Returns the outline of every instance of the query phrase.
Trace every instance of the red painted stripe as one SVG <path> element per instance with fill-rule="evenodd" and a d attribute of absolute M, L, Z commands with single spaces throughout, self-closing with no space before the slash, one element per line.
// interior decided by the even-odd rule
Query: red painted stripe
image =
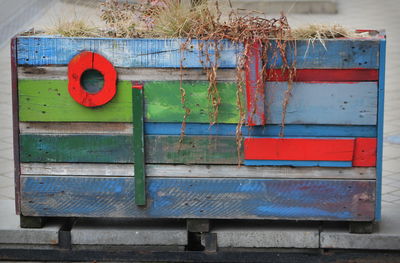
<path fill-rule="evenodd" d="M 355 145 L 353 161 L 353 166 L 364 167 L 375 167 L 376 165 L 377 146 L 377 142 L 376 138 L 357 138 L 355 142 Z"/>
<path fill-rule="evenodd" d="M 244 155 L 246 160 L 286 160 L 309 161 L 353 161 L 354 139 L 320 139 L 286 138 L 246 138 L 244 144 Z"/>
<path fill-rule="evenodd" d="M 326 82 L 350 82 L 373 81 L 377 81 L 379 76 L 378 70 L 374 69 L 297 69 L 296 74 L 294 81 L 301 82 L 317 81 Z M 267 71 L 268 76 L 267 81 L 288 81 L 288 72 L 282 73 L 282 69 L 270 69 Z"/>

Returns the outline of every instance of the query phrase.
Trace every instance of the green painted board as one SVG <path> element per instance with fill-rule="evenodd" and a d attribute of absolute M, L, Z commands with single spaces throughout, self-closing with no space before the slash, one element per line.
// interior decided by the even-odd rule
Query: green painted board
<path fill-rule="evenodd" d="M 25 134 L 20 136 L 20 153 L 21 162 L 61 162 L 69 163 L 73 162 L 84 163 L 133 163 L 134 159 L 133 142 L 132 136 L 128 135 L 47 135 Z M 155 135 L 147 135 L 145 138 L 145 145 L 146 163 L 159 164 L 175 163 L 176 164 L 237 164 L 236 143 L 234 136 L 185 136 L 182 145 L 179 144 L 179 136 Z"/>
<path fill-rule="evenodd" d="M 68 122 L 72 121 L 79 122 L 132 122 L 132 110 L 131 81 L 119 81 L 117 87 L 117 92 L 115 97 L 108 103 L 103 106 L 92 108 L 87 108 L 79 104 L 72 99 L 68 92 L 68 80 L 29 80 L 25 79 L 19 81 L 18 85 L 19 89 L 19 99 L 20 105 L 19 109 L 20 121 L 63 122 Z M 184 113 L 181 103 L 180 86 L 179 81 L 156 81 L 152 82 L 146 82 L 145 94 L 145 120 L 151 122 L 182 122 Z M 209 123 L 209 105 L 207 93 L 208 81 L 185 81 L 182 86 L 186 91 L 186 104 L 191 110 L 191 114 L 187 117 L 187 122 Z M 218 122 L 223 123 L 236 123 L 238 119 L 238 111 L 236 105 L 236 84 L 232 82 L 224 82 L 218 84 L 222 104 L 220 105 Z"/>

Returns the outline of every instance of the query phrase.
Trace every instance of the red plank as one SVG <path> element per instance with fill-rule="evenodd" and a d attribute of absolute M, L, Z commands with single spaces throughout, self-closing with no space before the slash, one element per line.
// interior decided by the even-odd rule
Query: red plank
<path fill-rule="evenodd" d="M 355 145 L 353 161 L 353 166 L 364 167 L 375 167 L 376 165 L 377 146 L 377 142 L 376 138 L 357 138 L 355 142 Z"/>
<path fill-rule="evenodd" d="M 260 125 L 265 125 L 266 123 L 264 108 L 265 94 L 265 86 L 263 82 L 262 75 L 262 62 L 259 43 L 256 42 L 248 51 L 246 55 L 248 58 L 245 65 L 246 73 L 246 84 L 247 106 L 247 125 L 251 126 Z"/>
<path fill-rule="evenodd" d="M 244 154 L 246 160 L 287 160 L 310 161 L 352 161 L 354 148 L 354 139 L 320 139 L 286 138 L 246 138 L 244 144 Z"/>
<path fill-rule="evenodd" d="M 378 81 L 378 70 L 374 69 L 296 69 L 296 75 L 294 81 L 301 82 L 313 82 L 311 81 L 320 82 L 350 82 L 373 81 Z M 281 69 L 269 69 L 267 72 L 268 76 L 267 81 L 288 81 L 288 74 L 287 70 L 283 75 Z"/>

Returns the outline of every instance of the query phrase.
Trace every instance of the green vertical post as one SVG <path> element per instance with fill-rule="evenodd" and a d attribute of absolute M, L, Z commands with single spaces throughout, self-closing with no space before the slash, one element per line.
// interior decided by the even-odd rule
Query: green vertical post
<path fill-rule="evenodd" d="M 143 85 L 133 83 L 132 88 L 132 97 L 133 129 L 134 163 L 135 192 L 135 201 L 136 205 L 146 205 L 146 194 L 145 171 L 145 155 L 144 148 L 145 150 L 144 141 L 144 120 Z"/>

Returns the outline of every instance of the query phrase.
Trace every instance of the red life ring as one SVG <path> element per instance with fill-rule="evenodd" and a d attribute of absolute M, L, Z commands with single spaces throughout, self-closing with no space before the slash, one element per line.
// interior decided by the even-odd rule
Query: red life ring
<path fill-rule="evenodd" d="M 116 93 L 116 88 L 117 74 L 115 69 L 111 63 L 104 57 L 94 52 L 85 51 L 77 55 L 69 62 L 68 69 L 68 90 L 71 97 L 80 104 L 87 107 L 94 107 L 104 105 L 112 99 Z M 104 81 L 103 87 L 96 93 L 90 93 L 85 90 L 81 83 L 81 79 L 84 72 L 91 69 L 99 71 L 103 75 Z"/>

